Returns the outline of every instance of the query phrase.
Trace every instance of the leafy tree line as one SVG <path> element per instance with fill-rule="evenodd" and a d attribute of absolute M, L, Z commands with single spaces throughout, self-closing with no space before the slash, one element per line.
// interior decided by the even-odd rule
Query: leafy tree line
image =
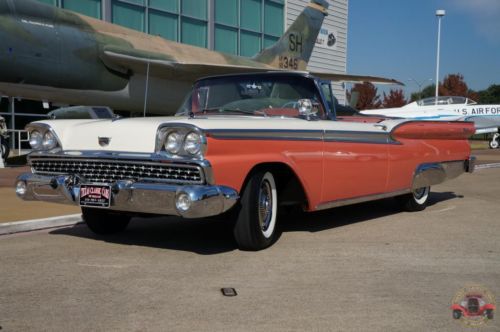
<path fill-rule="evenodd" d="M 365 82 L 356 84 L 347 92 L 347 96 L 350 101 L 352 95 L 357 95 L 358 97 L 355 108 L 359 110 L 370 109 L 383 108 L 400 107 L 405 105 L 410 102 L 420 99 L 435 96 L 435 84 L 427 85 L 421 92 L 412 93 L 410 99 L 407 100 L 402 89 L 391 89 L 387 95 L 384 91 L 382 98 L 378 93 L 378 89 L 371 83 Z M 469 89 L 462 74 L 450 74 L 443 79 L 438 88 L 440 96 L 463 96 L 474 100 L 481 104 L 500 104 L 500 85 L 494 84 L 484 90 L 476 91 Z"/>

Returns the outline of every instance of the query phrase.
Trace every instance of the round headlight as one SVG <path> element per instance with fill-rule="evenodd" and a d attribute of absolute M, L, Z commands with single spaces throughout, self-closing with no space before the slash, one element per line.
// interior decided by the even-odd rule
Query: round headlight
<path fill-rule="evenodd" d="M 39 131 L 35 130 L 30 133 L 30 138 L 29 143 L 32 148 L 32 149 L 37 150 L 41 149 L 42 147 L 43 138 L 41 133 Z"/>
<path fill-rule="evenodd" d="M 53 133 L 49 131 L 47 131 L 44 136 L 43 139 L 42 144 L 43 148 L 49 150 L 55 148 L 57 145 L 57 141 Z"/>
<path fill-rule="evenodd" d="M 192 132 L 186 136 L 184 143 L 184 150 L 189 153 L 189 154 L 194 155 L 198 154 L 201 150 L 202 145 L 202 141 L 201 137 L 198 133 Z"/>
<path fill-rule="evenodd" d="M 170 153 L 173 154 L 177 154 L 180 150 L 182 146 L 182 135 L 176 132 L 171 132 L 167 137 L 165 143 L 165 150 Z"/>

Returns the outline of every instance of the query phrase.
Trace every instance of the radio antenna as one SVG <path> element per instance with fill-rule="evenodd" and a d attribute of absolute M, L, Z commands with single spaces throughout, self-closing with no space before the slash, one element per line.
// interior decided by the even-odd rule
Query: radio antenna
<path fill-rule="evenodd" d="M 145 93 L 144 102 L 143 117 L 146 117 L 146 113 L 148 96 L 149 80 L 150 63 L 149 58 L 147 64 L 146 78 Z"/>

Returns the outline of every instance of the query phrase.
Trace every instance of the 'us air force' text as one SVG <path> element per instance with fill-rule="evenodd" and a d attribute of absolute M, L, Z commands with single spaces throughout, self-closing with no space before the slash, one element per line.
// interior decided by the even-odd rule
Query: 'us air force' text
<path fill-rule="evenodd" d="M 474 108 L 473 108 L 454 109 L 454 112 L 459 113 L 463 115 L 500 115 L 500 107 L 476 107 Z"/>

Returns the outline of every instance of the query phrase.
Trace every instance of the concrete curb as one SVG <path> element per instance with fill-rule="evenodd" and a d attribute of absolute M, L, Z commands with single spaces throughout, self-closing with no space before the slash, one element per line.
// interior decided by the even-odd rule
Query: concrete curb
<path fill-rule="evenodd" d="M 55 217 L 41 219 L 37 219 L 4 223 L 0 223 L 0 235 L 13 234 L 13 233 L 26 232 L 50 228 L 75 225 L 83 222 L 81 214 L 74 214 L 72 215 L 67 215 Z"/>
<path fill-rule="evenodd" d="M 492 168 L 500 168 L 500 163 L 492 163 L 488 164 L 479 164 L 475 166 L 475 170 L 489 169 Z"/>

